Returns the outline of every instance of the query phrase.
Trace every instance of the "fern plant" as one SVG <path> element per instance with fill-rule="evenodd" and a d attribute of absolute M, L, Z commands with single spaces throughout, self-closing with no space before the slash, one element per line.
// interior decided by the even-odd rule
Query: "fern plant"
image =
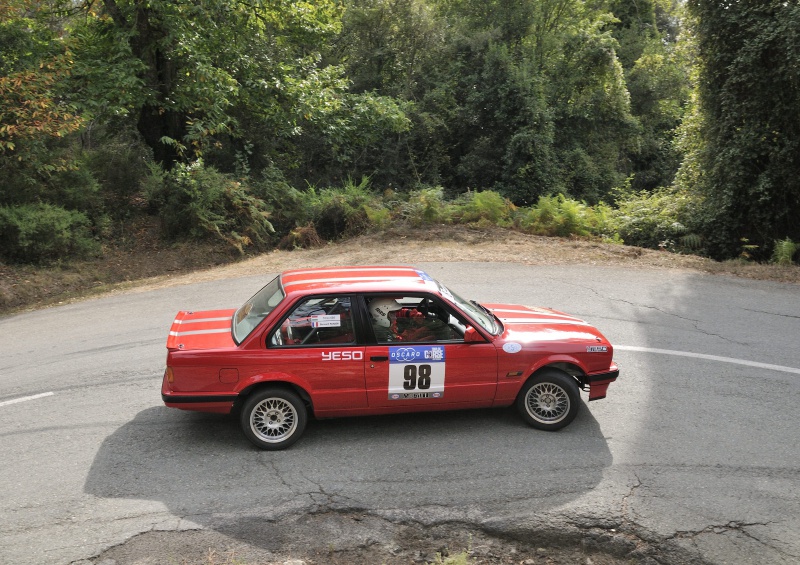
<path fill-rule="evenodd" d="M 511 202 L 495 191 L 488 190 L 480 192 L 474 192 L 470 191 L 458 198 L 453 204 L 453 220 L 457 223 L 484 226 L 498 226 L 507 227 L 510 223 L 511 216 L 516 208 Z"/>
<path fill-rule="evenodd" d="M 794 242 L 790 238 L 776 241 L 774 246 L 772 260 L 776 264 L 785 266 L 792 265 L 794 256 L 800 248 L 800 245 Z"/>

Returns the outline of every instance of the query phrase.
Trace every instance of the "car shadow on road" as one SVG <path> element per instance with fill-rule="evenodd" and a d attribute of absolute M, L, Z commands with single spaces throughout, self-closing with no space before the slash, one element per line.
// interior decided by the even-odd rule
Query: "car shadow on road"
<path fill-rule="evenodd" d="M 511 505 L 529 503 L 529 509 L 540 513 L 586 494 L 598 484 L 612 459 L 605 437 L 589 409 L 584 405 L 576 420 L 566 429 L 554 433 L 542 432 L 525 425 L 513 409 L 474 410 L 311 421 L 302 439 L 287 451 L 263 452 L 247 443 L 234 417 L 182 412 L 162 407 L 148 408 L 113 433 L 100 446 L 85 483 L 85 492 L 99 497 L 160 500 L 174 515 L 265 549 L 274 550 L 285 541 L 274 530 L 276 520 L 294 513 L 358 511 L 386 516 L 406 512 L 461 512 L 462 516 L 502 511 Z"/>

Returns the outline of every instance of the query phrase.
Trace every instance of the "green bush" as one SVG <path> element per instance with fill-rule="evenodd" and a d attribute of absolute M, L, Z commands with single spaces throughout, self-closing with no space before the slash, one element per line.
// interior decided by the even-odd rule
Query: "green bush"
<path fill-rule="evenodd" d="M 308 226 L 312 221 L 311 212 L 308 208 L 306 196 L 288 183 L 280 170 L 274 167 L 266 167 L 252 183 L 252 189 L 253 195 L 262 200 L 271 211 L 270 220 L 277 234 L 287 234 L 296 228 Z"/>
<path fill-rule="evenodd" d="M 602 203 L 592 207 L 582 202 L 567 198 L 563 195 L 541 196 L 536 205 L 529 208 L 520 209 L 515 220 L 516 227 L 522 231 L 536 235 L 565 237 L 573 235 L 584 237 L 595 236 L 610 240 L 617 240 L 610 218 L 612 212 L 610 207 Z"/>
<path fill-rule="evenodd" d="M 452 218 L 456 223 L 501 226 L 509 227 L 515 207 L 510 201 L 494 191 L 486 191 L 482 192 L 469 192 L 458 199 L 453 204 Z"/>
<path fill-rule="evenodd" d="M 383 205 L 380 198 L 375 195 L 370 189 L 370 180 L 365 176 L 358 185 L 349 178 L 342 188 L 326 188 L 318 191 L 312 187 L 302 194 L 306 207 L 309 211 L 314 226 L 320 237 L 326 240 L 333 240 L 343 237 L 355 236 L 367 232 L 373 225 L 370 220 L 370 216 L 380 221 L 384 221 L 386 216 L 380 212 Z"/>
<path fill-rule="evenodd" d="M 651 193 L 644 191 L 623 195 L 618 199 L 617 208 L 612 215 L 612 224 L 625 244 L 656 249 L 665 249 L 679 251 L 690 249 L 695 249 L 701 245 L 699 237 L 691 232 L 688 227 L 692 204 L 691 198 L 686 192 L 672 189 L 660 189 Z"/>
<path fill-rule="evenodd" d="M 44 263 L 70 257 L 85 257 L 99 252 L 100 246 L 92 237 L 89 220 L 84 213 L 46 204 L 29 204 L 12 207 L 0 207 L 0 252 L 5 260 L 20 263 Z"/>
<path fill-rule="evenodd" d="M 100 190 L 106 212 L 116 219 L 124 219 L 136 214 L 141 203 L 140 197 L 141 185 L 148 172 L 147 162 L 148 152 L 136 142 L 126 142 L 122 140 L 110 140 L 98 148 L 87 153 L 86 162 L 94 177 L 99 184 Z"/>
<path fill-rule="evenodd" d="M 152 172 L 146 186 L 148 197 L 160 214 L 165 235 L 170 238 L 206 239 L 211 238 L 223 240 L 242 253 L 245 247 L 253 246 L 258 249 L 265 249 L 274 230 L 268 219 L 269 213 L 264 202 L 252 194 L 249 186 L 211 168 L 203 165 L 201 160 L 188 165 L 177 165 L 167 173 Z"/>
<path fill-rule="evenodd" d="M 11 163 L 9 167 L 0 165 L 0 175 L 3 179 L 2 191 L 0 191 L 0 205 L 17 206 L 46 202 L 66 209 L 84 212 L 93 220 L 104 214 L 101 187 L 84 159 L 63 158 L 68 153 L 64 151 L 62 155 L 62 166 L 54 167 L 43 174 L 34 173 L 25 167 L 25 163 Z M 53 156 L 53 161 L 58 158 Z"/>
<path fill-rule="evenodd" d="M 444 197 L 444 191 L 441 186 L 434 187 L 422 188 L 411 192 L 408 196 L 408 200 L 400 205 L 399 215 L 413 226 L 420 226 L 426 224 L 448 222 L 451 205 L 445 202 Z"/>

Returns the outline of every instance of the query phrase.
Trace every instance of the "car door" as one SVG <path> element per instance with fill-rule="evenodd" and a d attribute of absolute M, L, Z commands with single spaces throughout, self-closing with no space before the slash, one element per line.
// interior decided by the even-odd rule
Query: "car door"
<path fill-rule="evenodd" d="M 417 311 L 424 315 L 416 317 L 421 327 L 401 335 L 390 336 L 383 328 L 375 328 L 372 341 L 366 348 L 366 384 L 369 407 L 387 407 L 400 410 L 432 409 L 458 406 L 465 407 L 491 406 L 497 385 L 497 353 L 494 345 L 488 342 L 464 342 L 463 331 L 467 323 L 443 302 L 432 296 L 365 295 L 363 304 L 369 314 L 372 301 L 380 299 L 384 305 L 389 297 L 402 307 L 395 312 L 400 313 L 404 310 Z M 368 320 L 374 324 L 375 319 L 371 314 Z M 431 331 L 425 331 L 426 323 Z"/>
<path fill-rule="evenodd" d="M 299 301 L 266 337 L 270 373 L 288 375 L 311 395 L 315 412 L 320 415 L 367 407 L 364 370 L 365 347 L 358 343 L 352 308 L 352 300 L 350 295 L 328 295 L 307 297 Z"/>

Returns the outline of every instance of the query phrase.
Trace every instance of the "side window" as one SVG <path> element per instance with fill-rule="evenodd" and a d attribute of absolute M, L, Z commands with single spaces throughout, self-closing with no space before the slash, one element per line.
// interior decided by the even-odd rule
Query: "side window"
<path fill-rule="evenodd" d="M 274 346 L 295 346 L 325 344 L 351 344 L 355 342 L 355 337 L 351 305 L 351 300 L 349 296 L 331 296 L 329 297 L 312 297 L 300 302 L 273 332 L 269 339 L 269 345 Z"/>
<path fill-rule="evenodd" d="M 378 343 L 393 343 L 397 342 L 412 343 L 448 342 L 463 340 L 464 326 L 438 302 L 430 298 L 401 296 L 378 296 L 367 299 L 369 313 L 375 335 Z"/>

